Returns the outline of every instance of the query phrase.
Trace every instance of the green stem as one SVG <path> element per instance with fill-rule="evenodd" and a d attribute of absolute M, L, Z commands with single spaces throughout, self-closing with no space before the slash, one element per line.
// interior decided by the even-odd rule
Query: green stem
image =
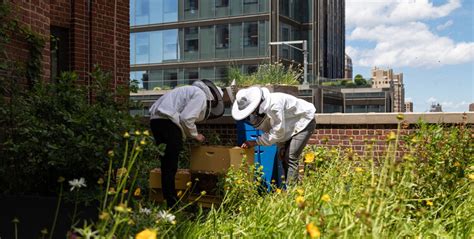
<path fill-rule="evenodd" d="M 72 226 L 76 225 L 75 224 L 75 219 L 77 211 L 78 199 L 78 189 L 76 192 L 75 204 L 72 218 L 71 223 Z"/>
<path fill-rule="evenodd" d="M 54 232 L 58 216 L 61 203 L 62 196 L 63 192 L 63 184 L 61 181 L 60 186 L 60 190 L 57 204 L 52 226 L 50 230 L 50 234 L 49 239 L 52 239 L 53 237 Z"/>
<path fill-rule="evenodd" d="M 108 193 L 110 185 L 111 178 L 112 164 L 112 158 L 110 158 L 109 162 L 108 175 L 106 187 L 105 192 L 103 203 L 102 210 L 106 210 L 105 209 L 107 203 Z"/>

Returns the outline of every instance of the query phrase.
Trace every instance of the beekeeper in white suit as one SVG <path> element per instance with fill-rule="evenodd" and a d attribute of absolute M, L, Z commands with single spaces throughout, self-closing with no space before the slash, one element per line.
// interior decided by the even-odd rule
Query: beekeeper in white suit
<path fill-rule="evenodd" d="M 205 137 L 197 131 L 196 122 L 202 121 L 206 119 L 216 118 L 222 116 L 224 112 L 224 106 L 222 98 L 222 91 L 210 81 L 205 79 L 196 81 L 191 86 L 184 86 L 176 88 L 160 97 L 150 108 L 150 127 L 157 144 L 166 144 L 164 156 L 160 158 L 161 162 L 161 169 L 162 187 L 163 195 L 167 202 L 168 207 L 173 207 L 177 201 L 177 196 L 175 188 L 175 177 L 177 170 L 179 153 L 182 149 L 183 145 L 183 140 L 189 137 L 201 142 L 205 141 Z"/>
<path fill-rule="evenodd" d="M 247 141 L 242 144 L 241 148 L 248 148 L 257 145 L 271 145 L 277 143 L 278 147 L 278 154 L 283 161 L 283 167 L 287 185 L 295 184 L 298 180 L 298 170 L 299 158 L 304 148 L 315 128 L 316 124 L 314 117 L 316 110 L 313 104 L 285 93 L 270 93 L 266 87 L 253 87 L 243 89 L 238 91 L 232 107 L 232 115 L 235 120 L 245 120 L 249 122 L 257 128 L 262 129 L 265 133 L 253 141 Z"/>

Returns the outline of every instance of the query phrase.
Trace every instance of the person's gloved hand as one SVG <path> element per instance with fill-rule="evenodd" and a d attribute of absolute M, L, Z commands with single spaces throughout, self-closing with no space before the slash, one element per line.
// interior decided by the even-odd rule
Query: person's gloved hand
<path fill-rule="evenodd" d="M 242 146 L 240 147 L 245 149 L 255 147 L 253 146 L 257 145 L 256 141 L 252 140 L 248 141 L 246 141 L 241 145 Z"/>
<path fill-rule="evenodd" d="M 204 135 L 200 134 L 199 133 L 195 139 L 199 142 L 201 142 L 201 143 L 205 141 L 205 139 L 206 139 Z"/>

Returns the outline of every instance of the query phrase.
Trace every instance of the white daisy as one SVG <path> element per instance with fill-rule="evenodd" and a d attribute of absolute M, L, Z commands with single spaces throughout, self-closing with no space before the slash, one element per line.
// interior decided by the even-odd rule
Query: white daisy
<path fill-rule="evenodd" d="M 85 179 L 82 177 L 79 179 L 74 179 L 70 181 L 69 182 L 70 187 L 71 185 L 70 191 L 72 191 L 76 188 L 86 187 Z"/>
<path fill-rule="evenodd" d="M 158 218 L 159 218 L 165 221 L 170 223 L 174 223 L 176 216 L 172 214 L 167 212 L 168 211 L 162 210 L 158 212 Z"/>
<path fill-rule="evenodd" d="M 150 215 L 151 214 L 151 210 L 148 208 L 141 208 L 140 207 L 139 212 L 146 215 Z"/>

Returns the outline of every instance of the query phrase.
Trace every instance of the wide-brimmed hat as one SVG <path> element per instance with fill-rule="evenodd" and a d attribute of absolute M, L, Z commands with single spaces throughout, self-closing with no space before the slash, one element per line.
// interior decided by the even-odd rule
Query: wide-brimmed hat
<path fill-rule="evenodd" d="M 259 105 L 262 99 L 262 94 L 263 94 L 262 90 L 258 87 L 250 87 L 243 89 L 239 90 L 236 95 L 236 99 L 232 107 L 232 117 L 236 120 L 242 120 L 248 117 Z"/>
<path fill-rule="evenodd" d="M 209 104 L 208 107 L 206 114 L 206 119 L 211 119 L 221 117 L 224 113 L 223 91 L 218 87 L 211 81 L 206 79 L 201 79 L 203 80 L 198 80 L 193 83 L 193 85 L 198 87 L 203 90 L 206 94 L 207 98 L 210 102 L 210 106 Z M 207 87 L 202 87 L 205 85 Z"/>

